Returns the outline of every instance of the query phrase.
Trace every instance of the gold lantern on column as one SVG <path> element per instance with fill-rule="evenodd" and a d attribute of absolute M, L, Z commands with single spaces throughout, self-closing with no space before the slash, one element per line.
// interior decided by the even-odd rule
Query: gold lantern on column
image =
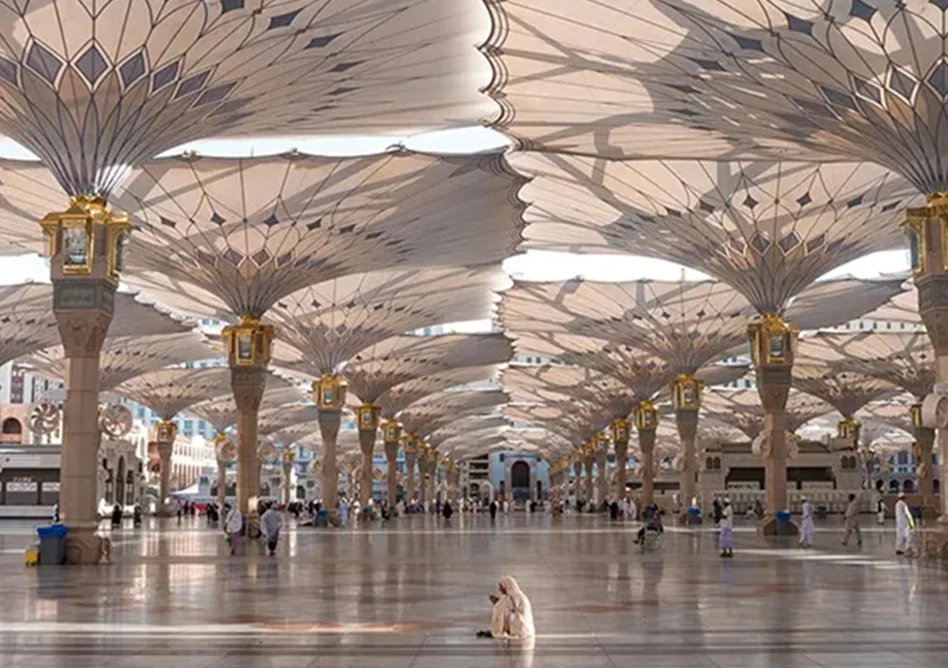
<path fill-rule="evenodd" d="M 177 429 L 176 423 L 166 420 L 162 420 L 155 425 L 155 440 L 161 443 L 173 443 L 176 437 Z"/>
<path fill-rule="evenodd" d="M 402 424 L 395 420 L 387 420 L 382 424 L 383 442 L 388 443 L 397 443 L 401 440 L 402 430 Z"/>
<path fill-rule="evenodd" d="M 915 404 L 910 407 L 912 424 L 916 428 L 920 428 L 924 427 L 922 415 L 922 404 Z"/>
<path fill-rule="evenodd" d="M 659 412 L 655 405 L 650 400 L 642 400 L 636 408 L 635 419 L 637 429 L 642 430 L 652 430 L 657 429 L 659 422 Z"/>
<path fill-rule="evenodd" d="M 628 420 L 624 419 L 616 419 L 611 423 L 610 427 L 612 438 L 614 443 L 628 442 L 630 435 L 630 424 Z"/>
<path fill-rule="evenodd" d="M 754 365 L 759 366 L 792 366 L 796 344 L 797 328 L 784 322 L 779 314 L 765 314 L 758 320 L 748 325 L 748 331 L 751 341 L 751 349 Z"/>
<path fill-rule="evenodd" d="M 347 389 L 347 382 L 337 374 L 325 374 L 317 381 L 313 382 L 313 388 L 315 403 L 320 411 L 341 411 L 345 404 Z"/>
<path fill-rule="evenodd" d="M 672 382 L 672 393 L 673 405 L 676 411 L 696 411 L 700 409 L 701 403 L 701 393 L 704 385 L 701 381 L 697 380 L 693 374 L 686 374 L 682 373 Z"/>
<path fill-rule="evenodd" d="M 47 214 L 40 223 L 48 240 L 50 259 L 59 258 L 53 267 L 53 275 L 106 277 L 117 280 L 122 268 L 123 248 L 130 230 L 127 215 L 109 210 L 105 199 L 97 196 L 80 196 L 70 198 L 70 205 L 66 211 Z"/>
<path fill-rule="evenodd" d="M 846 439 L 854 442 L 858 442 L 861 429 L 861 422 L 851 417 L 848 417 L 838 422 L 837 436 L 841 439 Z"/>
<path fill-rule="evenodd" d="M 609 444 L 609 435 L 603 432 L 597 432 L 594 437 L 593 442 L 594 451 L 598 454 L 608 452 Z"/>
<path fill-rule="evenodd" d="M 909 208 L 902 226 L 907 235 L 913 274 L 917 279 L 929 275 L 943 275 L 948 272 L 948 193 L 936 192 L 927 197 L 927 206 Z"/>
<path fill-rule="evenodd" d="M 380 408 L 373 404 L 367 402 L 356 408 L 357 429 L 361 431 L 375 431 L 379 425 Z"/>
<path fill-rule="evenodd" d="M 233 367 L 243 367 L 264 368 L 268 366 L 271 358 L 272 344 L 276 334 L 275 328 L 261 323 L 260 319 L 254 316 L 245 315 L 240 317 L 238 324 L 225 327 L 222 332 L 229 365 Z"/>

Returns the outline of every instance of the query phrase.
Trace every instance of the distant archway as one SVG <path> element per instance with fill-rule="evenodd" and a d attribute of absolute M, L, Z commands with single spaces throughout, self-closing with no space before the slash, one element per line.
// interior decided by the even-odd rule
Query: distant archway
<path fill-rule="evenodd" d="M 889 488 L 892 493 L 898 493 L 898 492 L 900 488 L 899 482 L 896 480 L 891 480 L 889 484 Z"/>
<path fill-rule="evenodd" d="M 519 460 L 514 463 L 511 468 L 511 486 L 513 489 L 530 487 L 530 469 L 528 464 L 524 460 Z"/>
<path fill-rule="evenodd" d="M 934 479 L 933 482 L 933 492 L 937 494 L 938 493 L 940 493 L 940 480 L 938 479 Z"/>
<path fill-rule="evenodd" d="M 22 435 L 22 424 L 17 418 L 10 417 L 2 421 L 2 433 L 5 435 Z"/>
<path fill-rule="evenodd" d="M 904 493 L 909 494 L 914 493 L 915 489 L 914 482 L 908 479 L 903 482 L 902 488 Z"/>

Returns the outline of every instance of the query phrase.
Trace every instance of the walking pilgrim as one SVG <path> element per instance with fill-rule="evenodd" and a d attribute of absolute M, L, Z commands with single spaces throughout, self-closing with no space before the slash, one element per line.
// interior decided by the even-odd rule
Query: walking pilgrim
<path fill-rule="evenodd" d="M 800 546 L 804 548 L 809 548 L 813 547 L 815 538 L 814 509 L 812 504 L 805 495 L 802 499 L 802 519 L 800 533 Z"/>

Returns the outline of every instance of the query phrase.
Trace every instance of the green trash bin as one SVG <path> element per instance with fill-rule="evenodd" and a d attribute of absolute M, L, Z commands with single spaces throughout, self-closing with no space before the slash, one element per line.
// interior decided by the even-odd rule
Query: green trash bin
<path fill-rule="evenodd" d="M 40 540 L 40 565 L 63 565 L 65 561 L 65 540 L 68 533 L 68 527 L 61 524 L 55 524 L 49 526 L 37 528 L 37 533 Z"/>

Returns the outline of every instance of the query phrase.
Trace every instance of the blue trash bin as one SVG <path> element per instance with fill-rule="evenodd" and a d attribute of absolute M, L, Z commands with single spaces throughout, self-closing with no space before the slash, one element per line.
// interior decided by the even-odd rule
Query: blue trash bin
<path fill-rule="evenodd" d="M 329 518 L 329 511 L 320 509 L 317 513 L 315 523 L 316 527 L 327 527 Z"/>
<path fill-rule="evenodd" d="M 65 561 L 65 539 L 69 530 L 67 526 L 60 524 L 55 524 L 37 528 L 37 534 L 40 540 L 40 565 L 62 565 Z"/>
<path fill-rule="evenodd" d="M 787 511 L 778 511 L 775 513 L 776 525 L 776 535 L 790 535 L 790 528 L 791 514 Z"/>

